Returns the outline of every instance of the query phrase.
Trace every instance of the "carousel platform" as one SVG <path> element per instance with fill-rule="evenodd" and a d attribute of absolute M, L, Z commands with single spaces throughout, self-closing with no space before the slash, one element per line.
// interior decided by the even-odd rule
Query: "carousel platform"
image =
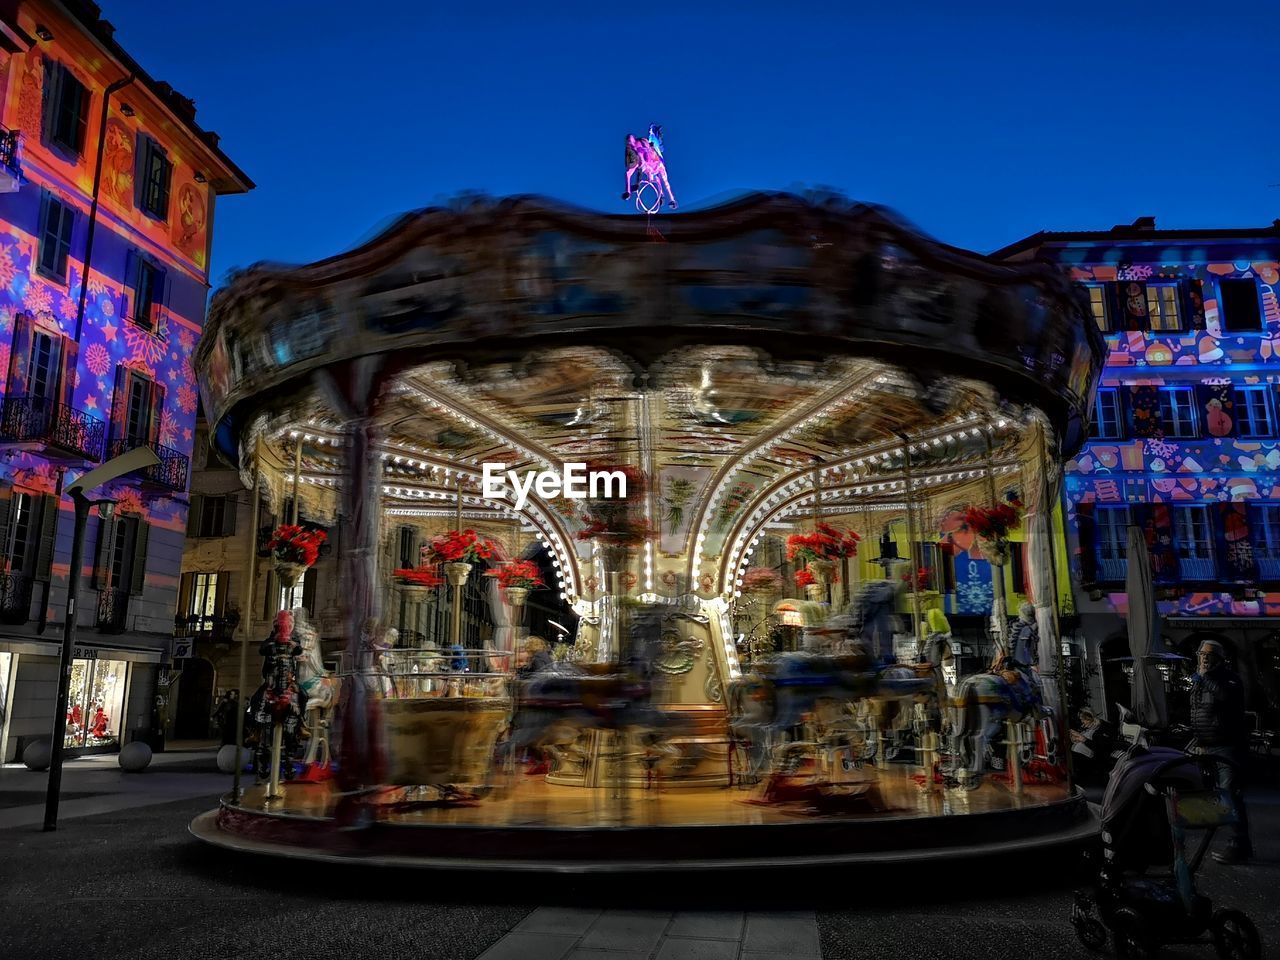
<path fill-rule="evenodd" d="M 866 865 L 960 859 L 1036 851 L 1086 843 L 1097 835 L 1098 824 L 1081 791 L 1053 785 L 1027 785 L 1019 795 L 990 777 L 979 788 L 924 791 L 911 779 L 888 770 L 826 798 L 766 799 L 763 787 L 620 791 L 564 787 L 526 778 L 514 787 L 469 804 L 443 806 L 417 800 L 402 788 L 369 795 L 357 828 L 341 827 L 335 816 L 335 794 L 327 784 L 287 784 L 281 800 L 267 802 L 262 787 L 251 787 L 237 807 L 229 799 L 192 821 L 190 832 L 201 841 L 240 853 L 385 867 L 566 873 L 612 873 L 777 868 L 843 864 Z"/>

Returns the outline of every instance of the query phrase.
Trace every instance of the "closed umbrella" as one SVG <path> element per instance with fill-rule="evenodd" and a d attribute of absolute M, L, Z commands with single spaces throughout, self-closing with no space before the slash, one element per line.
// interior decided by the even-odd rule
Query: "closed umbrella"
<path fill-rule="evenodd" d="M 1134 659 L 1133 688 L 1133 709 L 1141 726 L 1147 729 L 1161 729 L 1167 725 L 1167 709 L 1162 676 L 1157 666 L 1158 656 L 1163 650 L 1159 635 L 1159 619 L 1155 604 L 1150 558 L 1143 529 L 1131 525 L 1128 529 L 1126 590 L 1128 599 L 1128 632 L 1130 652 Z"/>

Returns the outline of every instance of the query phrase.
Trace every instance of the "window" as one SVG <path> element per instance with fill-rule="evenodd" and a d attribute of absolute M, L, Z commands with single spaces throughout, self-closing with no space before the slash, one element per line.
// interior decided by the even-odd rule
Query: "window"
<path fill-rule="evenodd" d="M 39 253 L 38 270 L 46 276 L 61 281 L 65 281 L 74 223 L 74 211 L 53 194 L 45 192 L 42 197 L 42 204 L 39 237 Z"/>
<path fill-rule="evenodd" d="M 1265 580 L 1273 580 L 1280 579 L 1280 504 L 1255 504 L 1250 507 L 1249 529 L 1255 556 L 1261 577 Z"/>
<path fill-rule="evenodd" d="M 1106 287 L 1102 284 L 1085 284 L 1089 297 L 1091 313 L 1100 330 L 1106 332 L 1111 329 Z"/>
<path fill-rule="evenodd" d="M 1174 511 L 1176 547 L 1179 557 L 1182 577 L 1192 579 L 1209 579 L 1214 576 L 1213 563 L 1213 535 L 1206 506 L 1181 506 Z"/>
<path fill-rule="evenodd" d="M 1160 389 L 1160 401 L 1161 423 L 1165 437 L 1174 438 L 1191 438 L 1197 436 L 1195 416 L 1195 396 L 1193 387 L 1169 387 Z"/>
<path fill-rule="evenodd" d="M 33 334 L 27 374 L 27 396 L 42 400 L 51 398 L 55 393 L 59 375 L 60 338 L 56 338 L 48 333 L 36 330 Z"/>
<path fill-rule="evenodd" d="M 95 746 L 118 743 L 125 704 L 125 696 L 128 674 L 128 662 L 77 658 L 72 661 L 72 665 L 64 746 L 68 748 Z"/>
<path fill-rule="evenodd" d="M 152 262 L 135 255 L 131 272 L 132 307 L 129 311 L 129 317 L 133 322 L 150 331 L 155 329 L 156 325 L 154 314 L 155 308 L 163 299 L 165 271 Z"/>
<path fill-rule="evenodd" d="M 127 589 L 133 578 L 133 565 L 136 543 L 138 524 L 137 517 L 120 517 L 113 525 L 108 547 L 108 577 L 107 586 L 114 589 Z"/>
<path fill-rule="evenodd" d="M 1261 314 L 1256 281 L 1252 278 L 1219 279 L 1219 311 L 1222 330 L 1226 332 L 1257 332 L 1262 329 Z"/>
<path fill-rule="evenodd" d="M 126 425 L 126 436 L 130 441 L 144 443 L 150 439 L 151 411 L 151 397 L 150 382 L 143 378 L 134 376 L 130 380 L 127 404 Z"/>
<path fill-rule="evenodd" d="M 161 220 L 167 219 L 172 165 L 164 151 L 156 141 L 142 135 L 137 153 L 139 158 L 138 181 L 138 205 L 144 212 Z"/>
<path fill-rule="evenodd" d="M 199 498 L 196 537 L 208 538 L 229 536 L 234 530 L 234 519 L 235 503 L 228 496 L 207 496 Z"/>
<path fill-rule="evenodd" d="M 1244 438 L 1268 437 L 1273 434 L 1269 390 L 1263 386 L 1235 387 L 1236 399 L 1236 424 L 1238 436 Z"/>
<path fill-rule="evenodd" d="M 212 630 L 217 607 L 218 573 L 195 573 L 193 579 L 191 593 L 191 601 L 188 613 L 194 620 L 194 626 L 197 631 Z"/>
<path fill-rule="evenodd" d="M 37 499 L 31 494 L 15 490 L 12 494 L 9 508 L 10 512 L 8 529 L 4 531 L 4 558 L 8 563 L 9 570 L 16 573 L 24 573 L 29 571 L 33 565 L 35 557 L 37 529 L 35 518 Z"/>
<path fill-rule="evenodd" d="M 1125 559 L 1127 547 L 1127 528 L 1129 524 L 1129 512 L 1127 507 L 1102 507 L 1097 512 L 1098 546 L 1100 557 L 1105 560 Z"/>
<path fill-rule="evenodd" d="M 1090 436 L 1099 439 L 1118 439 L 1123 437 L 1119 391 L 1114 388 L 1104 388 L 1097 391 L 1095 402 L 1094 418 L 1091 428 Z"/>
<path fill-rule="evenodd" d="M 1177 331 L 1182 329 L 1182 324 L 1179 306 L 1179 288 L 1177 283 L 1148 283 L 1146 289 L 1147 307 L 1151 331 Z"/>
<path fill-rule="evenodd" d="M 89 95 L 87 90 L 66 66 L 46 58 L 44 65 L 43 111 L 42 130 L 43 139 L 51 145 L 77 157 L 83 152 L 87 124 Z"/>

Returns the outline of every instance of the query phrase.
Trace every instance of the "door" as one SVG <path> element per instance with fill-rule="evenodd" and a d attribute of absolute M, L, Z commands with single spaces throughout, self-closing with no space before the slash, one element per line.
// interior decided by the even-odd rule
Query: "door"
<path fill-rule="evenodd" d="M 183 664 L 174 724 L 174 739 L 189 739 L 200 740 L 209 739 L 211 732 L 210 718 L 213 710 L 214 670 L 212 663 L 204 658 L 190 658 Z"/>

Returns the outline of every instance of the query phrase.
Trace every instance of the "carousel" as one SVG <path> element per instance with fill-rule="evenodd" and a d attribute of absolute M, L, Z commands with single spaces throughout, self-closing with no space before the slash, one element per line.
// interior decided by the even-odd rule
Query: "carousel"
<path fill-rule="evenodd" d="M 220 805 L 191 824 L 198 838 L 241 851 L 407 865 L 584 872 L 931 858 L 1076 842 L 1096 828 L 1066 762 L 1058 598 L 1070 596 L 1058 494 L 1061 463 L 1081 444 L 1106 346 L 1068 279 L 1044 265 L 1002 263 L 928 239 L 881 209 L 828 196 L 754 195 L 714 209 L 656 217 L 599 215 L 528 197 L 412 212 L 364 247 L 303 267 L 260 265 L 236 274 L 214 299 L 196 362 L 213 450 L 296 522 L 276 529 L 267 559 L 284 585 L 298 579 L 327 543 L 341 616 L 320 636 L 301 610 L 256 624 L 263 678 L 248 721 L 259 748 Z"/>

